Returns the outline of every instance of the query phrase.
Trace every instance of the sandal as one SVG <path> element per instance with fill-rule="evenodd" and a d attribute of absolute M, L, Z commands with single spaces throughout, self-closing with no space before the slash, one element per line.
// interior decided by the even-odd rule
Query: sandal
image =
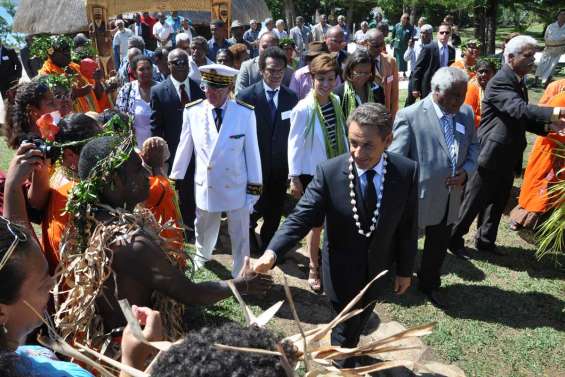
<path fill-rule="evenodd" d="M 311 290 L 318 294 L 322 292 L 322 287 L 319 270 L 319 267 L 314 267 L 316 266 L 309 265 L 309 269 L 308 282 L 309 285 Z"/>

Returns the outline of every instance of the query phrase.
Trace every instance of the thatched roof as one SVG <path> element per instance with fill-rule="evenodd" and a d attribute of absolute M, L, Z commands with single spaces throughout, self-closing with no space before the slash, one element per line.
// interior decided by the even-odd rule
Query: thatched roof
<path fill-rule="evenodd" d="M 86 0 L 21 0 L 16 13 L 13 26 L 14 32 L 20 32 L 30 34 L 46 33 L 51 34 L 74 33 L 87 30 L 88 26 Z M 194 24 L 208 24 L 210 20 L 210 11 L 182 11 L 189 9 L 209 9 L 209 6 L 204 7 L 205 3 L 210 4 L 209 0 L 111 0 L 107 0 L 109 16 L 114 16 L 119 13 L 124 13 L 136 11 L 149 11 L 178 10 L 192 20 Z M 262 20 L 270 16 L 270 12 L 264 0 L 232 0 L 232 20 L 238 19 L 242 24 L 248 24 L 251 19 Z M 105 0 L 98 0 L 102 4 Z"/>

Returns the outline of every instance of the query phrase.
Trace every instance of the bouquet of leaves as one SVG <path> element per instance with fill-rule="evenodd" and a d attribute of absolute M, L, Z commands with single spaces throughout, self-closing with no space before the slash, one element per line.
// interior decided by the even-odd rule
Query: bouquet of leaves
<path fill-rule="evenodd" d="M 33 57 L 40 57 L 43 61 L 47 59 L 49 55 L 53 54 L 54 50 L 66 47 L 69 49 L 73 46 L 73 42 L 72 38 L 66 35 L 41 35 L 33 38 L 33 41 L 30 47 L 30 52 Z"/>

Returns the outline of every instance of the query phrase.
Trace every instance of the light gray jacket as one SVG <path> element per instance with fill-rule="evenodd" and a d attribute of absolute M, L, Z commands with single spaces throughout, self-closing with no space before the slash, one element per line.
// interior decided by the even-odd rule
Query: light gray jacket
<path fill-rule="evenodd" d="M 241 64 L 240 70 L 237 76 L 236 84 L 235 89 L 236 94 L 240 91 L 262 80 L 262 77 L 259 68 L 258 59 L 260 58 L 256 57 L 255 58 L 245 61 Z M 285 70 L 283 80 L 281 84 L 288 87 L 294 71 L 287 66 Z"/>
<path fill-rule="evenodd" d="M 405 156 L 418 162 L 419 168 L 419 227 L 423 229 L 424 227 L 439 224 L 443 219 L 449 199 L 449 206 L 447 214 L 447 224 L 454 223 L 457 219 L 463 191 L 461 187 L 453 187 L 450 191 L 445 182 L 452 173 L 448 149 L 440 122 L 432 101 L 432 93 L 424 99 L 398 112 L 395 119 L 393 130 L 393 141 L 388 150 Z M 464 169 L 469 177 L 477 168 L 477 160 L 480 148 L 475 130 L 473 110 L 467 105 L 463 105 L 455 118 L 454 134 L 457 150 L 457 169 Z"/>

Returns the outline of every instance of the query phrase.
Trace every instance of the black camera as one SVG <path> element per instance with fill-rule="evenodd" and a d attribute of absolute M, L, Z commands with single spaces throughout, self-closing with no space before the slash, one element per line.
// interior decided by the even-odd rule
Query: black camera
<path fill-rule="evenodd" d="M 40 138 L 34 138 L 30 140 L 25 140 L 21 143 L 33 143 L 38 150 L 42 153 L 45 159 L 49 159 L 53 162 L 59 158 L 61 149 L 49 144 L 44 140 Z"/>

